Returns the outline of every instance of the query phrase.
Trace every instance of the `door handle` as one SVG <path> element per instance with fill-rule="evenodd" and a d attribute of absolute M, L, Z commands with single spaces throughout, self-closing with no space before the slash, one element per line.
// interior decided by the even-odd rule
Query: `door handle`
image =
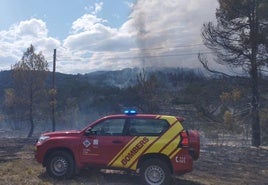
<path fill-rule="evenodd" d="M 115 140 L 113 141 L 112 142 L 112 143 L 117 144 L 121 144 L 123 142 L 119 140 Z"/>

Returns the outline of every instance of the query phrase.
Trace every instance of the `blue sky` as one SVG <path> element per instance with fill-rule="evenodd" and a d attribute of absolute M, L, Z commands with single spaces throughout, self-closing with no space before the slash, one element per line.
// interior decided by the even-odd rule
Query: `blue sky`
<path fill-rule="evenodd" d="M 49 30 L 49 35 L 55 37 L 62 39 L 68 35 L 68 31 L 75 20 L 80 17 L 87 13 L 93 13 L 98 3 L 101 7 L 101 12 L 99 12 L 99 16 L 110 21 L 106 24 L 112 27 L 119 27 L 126 21 L 131 10 L 131 4 L 135 2 L 135 0 L 124 1 L 118 0 L 113 1 L 113 0 L 98 1 L 90 0 L 1 0 L 0 3 L 1 4 L 0 9 L 0 30 L 4 29 L 8 29 L 12 24 L 25 20 L 32 18 L 40 19 L 46 22 Z"/>
<path fill-rule="evenodd" d="M 215 19 L 215 10 L 218 5 L 216 0 L 100 0 L 0 0 L 0 70 L 8 70 L 14 64 L 20 60 L 24 51 L 32 44 L 36 47 L 36 52 L 42 52 L 52 69 L 51 65 L 53 53 L 53 49 L 57 49 L 57 72 L 76 74 L 77 73 L 86 73 L 99 70 L 117 70 L 129 67 L 199 67 L 200 65 L 197 60 L 197 52 L 205 52 L 200 34 L 201 27 L 204 22 Z"/>

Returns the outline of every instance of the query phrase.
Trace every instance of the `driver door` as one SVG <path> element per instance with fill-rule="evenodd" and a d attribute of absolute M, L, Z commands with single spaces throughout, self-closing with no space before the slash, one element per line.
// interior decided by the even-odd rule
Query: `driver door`
<path fill-rule="evenodd" d="M 122 150 L 126 143 L 125 137 L 124 135 L 125 119 L 108 119 L 99 123 L 92 127 L 91 131 L 89 136 L 83 136 L 82 141 L 82 161 L 91 164 L 95 166 L 107 166 L 112 159 L 118 154 L 118 152 Z"/>

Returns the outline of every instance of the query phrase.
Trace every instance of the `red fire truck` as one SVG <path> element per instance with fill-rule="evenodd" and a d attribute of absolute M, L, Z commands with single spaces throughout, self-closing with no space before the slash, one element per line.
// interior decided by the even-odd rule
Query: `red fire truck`
<path fill-rule="evenodd" d="M 199 132 L 191 130 L 185 130 L 181 124 L 184 120 L 183 118 L 174 116 L 145 114 L 137 114 L 135 111 L 131 110 L 122 114 L 106 116 L 92 123 L 87 127 L 80 131 L 65 131 L 44 133 L 40 137 L 35 147 L 35 157 L 38 162 L 43 164 L 50 176 L 60 179 L 73 177 L 80 169 L 88 167 L 111 169 L 128 170 L 136 172 L 140 175 L 141 179 L 144 184 L 155 184 L 153 185 L 169 184 L 172 179 L 172 174 L 183 174 L 192 171 L 193 161 L 199 159 L 200 145 Z"/>

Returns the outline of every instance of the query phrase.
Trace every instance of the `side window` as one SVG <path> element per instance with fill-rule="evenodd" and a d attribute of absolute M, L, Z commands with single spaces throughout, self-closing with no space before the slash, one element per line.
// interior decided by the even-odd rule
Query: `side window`
<path fill-rule="evenodd" d="M 123 131 L 125 123 L 125 119 L 110 119 L 102 122 L 93 127 L 91 130 L 92 135 L 107 136 L 119 136 L 123 135 Z"/>
<path fill-rule="evenodd" d="M 129 135 L 138 136 L 158 136 L 168 129 L 169 125 L 165 120 L 147 119 L 130 119 L 129 122 L 129 126 L 128 133 Z"/>

